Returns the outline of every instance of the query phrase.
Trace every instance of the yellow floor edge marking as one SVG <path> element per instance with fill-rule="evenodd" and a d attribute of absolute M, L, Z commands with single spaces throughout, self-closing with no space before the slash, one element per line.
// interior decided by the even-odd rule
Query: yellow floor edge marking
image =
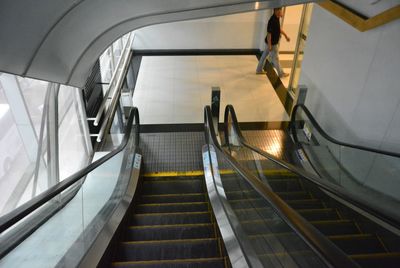
<path fill-rule="evenodd" d="M 157 172 L 151 172 L 143 174 L 143 177 L 183 177 L 198 176 L 202 176 L 204 175 L 204 171 L 200 170 L 195 170 L 191 171 L 179 171 Z M 296 175 L 287 170 L 282 169 L 278 169 L 276 170 L 263 170 L 263 174 L 268 176 L 274 176 L 278 175 L 283 176 L 292 176 Z M 219 170 L 221 175 L 226 175 L 233 174 L 237 173 L 233 170 L 226 169 L 223 169 Z"/>

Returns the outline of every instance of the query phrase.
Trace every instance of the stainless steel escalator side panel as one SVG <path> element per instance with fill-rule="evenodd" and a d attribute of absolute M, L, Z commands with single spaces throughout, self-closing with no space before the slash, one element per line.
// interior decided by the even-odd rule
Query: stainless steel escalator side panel
<path fill-rule="evenodd" d="M 114 210 L 110 218 L 110 211 L 106 211 L 99 214 L 96 220 L 99 222 L 105 222 L 105 224 L 95 240 L 84 256 L 79 264 L 79 267 L 94 267 L 98 265 L 100 261 L 122 220 L 128 210 L 135 193 L 138 183 L 140 174 L 140 170 L 142 162 L 142 156 L 137 148 L 135 148 L 134 152 L 128 156 L 125 162 L 125 167 L 119 176 L 129 178 L 126 185 L 121 186 L 118 190 L 122 196 L 122 198 L 114 198 L 114 200 L 109 200 L 113 203 L 120 202 L 115 208 L 110 206 L 109 210 Z M 125 191 L 125 193 L 121 192 Z"/>
<path fill-rule="evenodd" d="M 202 149 L 204 170 L 204 174 L 208 193 L 211 205 L 227 251 L 232 267 L 263 267 L 242 230 L 238 219 L 228 203 L 219 172 L 217 158 L 215 151 L 212 145 L 204 145 Z"/>

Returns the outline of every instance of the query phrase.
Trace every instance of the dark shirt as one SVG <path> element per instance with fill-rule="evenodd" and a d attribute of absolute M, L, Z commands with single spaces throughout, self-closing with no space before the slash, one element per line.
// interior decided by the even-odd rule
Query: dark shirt
<path fill-rule="evenodd" d="M 267 32 L 271 34 L 271 45 L 275 45 L 278 44 L 280 37 L 280 22 L 278 17 L 274 14 L 275 15 L 272 15 L 268 22 L 267 31 Z"/>

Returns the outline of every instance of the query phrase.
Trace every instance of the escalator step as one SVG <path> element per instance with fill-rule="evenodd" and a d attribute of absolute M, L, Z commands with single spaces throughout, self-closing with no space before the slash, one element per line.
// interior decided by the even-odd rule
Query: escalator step
<path fill-rule="evenodd" d="M 340 248 L 347 254 L 357 254 L 378 253 L 382 253 L 386 251 L 382 244 L 379 240 L 375 235 L 367 234 L 360 234 L 358 235 L 353 235 L 331 236 L 327 237 L 330 239 Z"/>
<path fill-rule="evenodd" d="M 253 208 L 250 208 L 246 209 L 235 209 L 234 211 L 238 219 L 244 221 L 248 221 L 264 219 L 270 219 L 277 215 L 276 214 L 271 208 L 259 208 L 255 209 Z"/>
<path fill-rule="evenodd" d="M 241 200 L 229 201 L 229 203 L 234 210 L 237 209 L 257 208 L 261 208 L 269 206 L 269 204 L 264 199 L 260 198 L 256 198 L 254 199 L 245 199 Z"/>
<path fill-rule="evenodd" d="M 323 267 L 325 266 L 322 261 L 318 258 L 314 252 L 310 251 L 300 251 L 296 252 L 268 254 L 259 255 L 259 258 L 263 265 L 263 267 L 319 267 Z"/>
<path fill-rule="evenodd" d="M 160 213 L 138 214 L 134 214 L 132 225 L 161 225 L 182 224 L 205 223 L 211 222 L 211 213 L 207 211 L 205 212 L 192 212 Z"/>
<path fill-rule="evenodd" d="M 222 177 L 222 183 L 225 191 L 239 191 L 246 190 L 244 191 L 251 190 L 252 190 L 252 187 L 246 182 L 242 179 L 232 178 L 233 179 L 229 178 L 229 179 Z"/>
<path fill-rule="evenodd" d="M 202 239 L 180 240 L 151 241 L 129 242 L 123 242 L 119 253 L 118 251 L 119 256 L 118 260 L 123 261 L 138 261 L 161 260 L 187 259 L 196 258 L 215 258 L 220 256 L 217 239 Z"/>
<path fill-rule="evenodd" d="M 392 253 L 383 253 L 369 254 L 351 255 L 350 257 L 363 267 L 372 268 L 378 267 L 391 268 L 396 268 L 400 267 L 400 253 L 398 252 L 394 252 Z"/>
<path fill-rule="evenodd" d="M 208 268 L 206 267 L 215 268 L 222 268 L 226 267 L 225 265 L 226 259 L 222 258 L 203 258 L 201 259 L 178 259 L 172 260 L 152 261 L 148 261 L 126 262 L 115 262 L 111 265 L 114 267 L 121 268 L 181 268 Z"/>
<path fill-rule="evenodd" d="M 276 169 L 276 164 L 272 163 L 268 161 L 270 163 L 263 162 L 263 169 L 264 169 L 263 174 L 269 178 L 273 178 L 273 179 L 277 178 L 288 177 L 297 177 L 299 176 L 290 171 L 285 169 Z M 269 164 L 270 166 L 270 168 L 266 168 L 268 167 Z M 265 164 L 267 165 L 264 166 L 264 163 Z"/>
<path fill-rule="evenodd" d="M 244 190 L 242 191 L 226 191 L 226 195 L 228 200 L 234 200 L 252 198 L 257 198 L 261 196 L 254 190 Z M 284 200 L 309 199 L 311 199 L 311 197 L 309 193 L 304 191 L 293 191 L 288 192 L 274 192 L 279 196 Z"/>
<path fill-rule="evenodd" d="M 242 227 L 244 231 L 247 235 L 258 235 L 267 234 L 282 233 L 286 233 L 291 231 L 290 227 L 286 224 L 279 218 L 275 218 L 277 219 L 269 220 L 256 220 L 252 221 L 250 220 L 242 221 L 240 222 Z"/>
<path fill-rule="evenodd" d="M 307 247 L 303 240 L 299 236 L 293 232 L 289 233 L 281 233 L 266 235 L 254 235 L 249 237 L 251 244 L 257 255 L 265 254 L 290 252 L 303 250 Z"/>
<path fill-rule="evenodd" d="M 144 181 L 142 188 L 142 194 L 145 195 L 168 194 L 194 193 L 204 193 L 203 181 L 199 180 L 185 179 L 187 180 L 177 180 L 155 181 Z"/>
<path fill-rule="evenodd" d="M 181 180 L 204 180 L 204 176 L 203 171 L 192 171 L 194 172 L 201 173 L 201 175 L 195 176 L 180 176 L 179 177 L 178 172 L 174 175 L 164 176 L 159 176 L 160 174 L 154 176 L 146 174 L 142 177 L 144 181 L 162 181 Z M 187 172 L 182 172 L 185 173 Z"/>
<path fill-rule="evenodd" d="M 152 204 L 140 204 L 135 207 L 135 212 L 140 214 L 141 213 L 166 213 L 183 212 L 208 211 L 208 205 L 210 205 L 206 202 L 190 202 L 186 203 L 174 203 Z"/>
<path fill-rule="evenodd" d="M 254 190 L 244 190 L 242 191 L 233 191 L 225 192 L 228 200 L 235 200 L 253 198 L 257 198 L 261 196 Z"/>
<path fill-rule="evenodd" d="M 300 200 L 289 200 L 285 202 L 294 209 L 320 209 L 325 208 L 325 206 L 323 202 L 318 199 L 304 199 Z"/>
<path fill-rule="evenodd" d="M 125 241 L 138 241 L 161 240 L 172 240 L 183 239 L 206 238 L 211 238 L 215 237 L 214 227 L 211 223 L 205 224 L 187 224 L 165 225 L 136 226 L 129 227 L 126 234 Z"/>
<path fill-rule="evenodd" d="M 327 220 L 338 220 L 340 219 L 336 209 L 329 208 L 325 208 L 323 209 L 301 209 L 297 210 L 298 213 L 306 219 L 310 221 Z"/>
<path fill-rule="evenodd" d="M 139 202 L 142 203 L 170 203 L 189 202 L 205 202 L 207 201 L 206 196 L 204 193 L 197 193 L 193 194 L 189 193 L 190 194 L 170 194 L 148 195 L 142 195 L 140 198 Z"/>
<path fill-rule="evenodd" d="M 310 221 L 310 224 L 311 223 L 324 234 L 327 235 L 335 235 L 356 234 L 360 234 L 360 232 L 355 223 L 349 220 L 329 220 L 325 221 Z"/>
<path fill-rule="evenodd" d="M 303 191 L 292 191 L 288 192 L 274 192 L 284 200 L 293 200 L 300 199 L 298 200 L 305 199 L 311 199 L 311 197 L 310 193 Z"/>
<path fill-rule="evenodd" d="M 268 182 L 272 189 L 276 192 L 285 192 L 296 191 L 296 192 L 304 190 L 298 179 L 290 178 L 281 178 L 279 179 L 269 179 Z"/>

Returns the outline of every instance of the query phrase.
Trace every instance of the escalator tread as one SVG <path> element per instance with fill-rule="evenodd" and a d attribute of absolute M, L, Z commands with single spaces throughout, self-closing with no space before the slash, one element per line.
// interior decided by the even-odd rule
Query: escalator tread
<path fill-rule="evenodd" d="M 385 245 L 377 234 L 369 233 L 363 233 L 359 226 L 358 222 L 351 219 L 343 218 L 342 214 L 339 209 L 327 204 L 325 199 L 323 200 L 313 196 L 321 196 L 308 190 L 302 183 L 293 178 L 282 177 L 280 178 L 275 177 L 274 179 L 268 178 L 268 182 L 273 190 L 278 195 L 290 206 L 313 225 L 345 253 L 363 267 L 400 267 L 400 252 L 388 252 Z M 286 190 L 282 187 L 286 184 Z M 293 186 L 289 185 L 291 183 L 295 184 Z M 281 180 L 280 184 L 276 182 Z"/>
<path fill-rule="evenodd" d="M 144 177 L 142 190 L 134 206 L 134 212 L 125 233 L 114 256 L 113 267 L 169 267 L 173 268 L 194 267 L 231 267 L 227 260 L 225 251 L 218 232 L 205 189 L 204 177 L 200 176 L 182 177 L 174 176 L 164 177 Z"/>
<path fill-rule="evenodd" d="M 185 267 L 198 268 L 204 268 L 208 267 L 213 268 L 220 268 L 227 267 L 227 262 L 228 262 L 227 258 L 200 258 L 198 259 L 186 259 L 164 260 L 147 261 L 127 262 L 114 262 L 112 267 L 127 268 L 131 267 L 138 268 L 145 268 L 149 267 L 156 268 L 166 268 L 164 267 L 173 268 L 181 268 Z"/>
<path fill-rule="evenodd" d="M 357 254 L 365 254 L 382 253 L 386 252 L 385 248 L 377 236 L 370 234 L 357 234 L 353 235 L 332 236 L 328 237 L 330 239 L 339 247 L 346 253 L 350 255 Z"/>
<path fill-rule="evenodd" d="M 388 252 L 384 253 L 364 254 L 350 255 L 350 257 L 363 267 L 383 267 L 396 268 L 400 267 L 400 252 Z"/>

